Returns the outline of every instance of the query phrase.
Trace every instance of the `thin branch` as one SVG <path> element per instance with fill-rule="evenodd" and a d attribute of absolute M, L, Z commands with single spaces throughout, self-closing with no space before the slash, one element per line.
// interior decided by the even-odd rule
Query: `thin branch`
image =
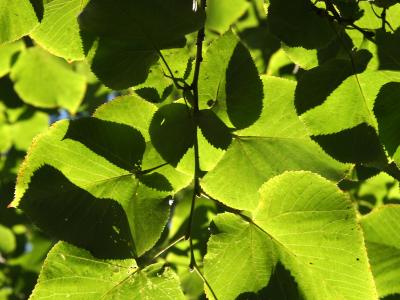
<path fill-rule="evenodd" d="M 176 240 L 162 249 L 156 254 L 155 254 L 151 260 L 152 261 L 153 261 L 157 258 L 163 254 L 171 248 L 177 244 L 185 239 L 185 236 L 182 236 Z"/>
<path fill-rule="evenodd" d="M 190 212 L 188 226 L 185 238 L 189 240 L 190 246 L 190 263 L 189 267 L 193 268 L 196 264 L 193 248 L 192 233 L 196 197 L 200 194 L 200 177 L 201 171 L 200 167 L 199 150 L 197 134 L 198 128 L 199 103 L 198 84 L 201 64 L 203 60 L 203 43 L 205 36 L 205 30 L 203 26 L 198 32 L 196 46 L 197 44 L 195 67 L 193 81 L 190 87 L 193 93 L 193 117 L 195 125 L 194 138 L 194 186 Z M 206 0 L 202 0 L 201 4 L 201 8 L 205 13 L 206 7 Z"/>
<path fill-rule="evenodd" d="M 105 293 L 104 293 L 100 299 L 100 300 L 105 299 L 105 297 L 109 295 L 112 291 L 123 284 L 134 275 L 140 270 L 142 269 L 138 267 L 134 270 L 134 271 L 122 280 L 112 287 Z"/>
<path fill-rule="evenodd" d="M 344 19 L 336 9 L 334 5 L 331 0 L 324 0 L 324 1 L 326 8 L 326 13 L 324 14 L 329 20 L 339 22 L 337 23 L 342 24 L 358 31 L 363 34 L 364 37 L 374 42 L 376 41 L 373 38 L 375 34 L 371 31 L 362 28 L 355 24 L 353 20 L 350 20 Z M 316 9 L 320 11 L 322 9 L 315 7 Z M 332 15 L 329 14 L 330 11 Z"/>
<path fill-rule="evenodd" d="M 148 174 L 154 171 L 167 165 L 168 165 L 168 163 L 165 163 L 161 164 L 155 167 L 149 169 L 143 170 L 137 172 L 138 174 L 139 175 L 143 175 Z"/>
<path fill-rule="evenodd" d="M 168 71 L 168 73 L 171 75 L 163 74 L 168 78 L 169 78 L 173 80 L 174 84 L 178 90 L 179 89 L 184 90 L 185 88 L 185 86 L 181 86 L 179 83 L 179 82 L 175 77 L 172 71 L 172 70 L 160 50 L 157 49 L 157 52 L 164 64 Z"/>
<path fill-rule="evenodd" d="M 201 278 L 205 284 L 212 294 L 215 300 L 219 300 L 218 299 L 210 284 L 208 282 L 204 275 L 202 274 L 197 265 L 193 265 L 195 266 L 193 268 L 196 272 Z"/>

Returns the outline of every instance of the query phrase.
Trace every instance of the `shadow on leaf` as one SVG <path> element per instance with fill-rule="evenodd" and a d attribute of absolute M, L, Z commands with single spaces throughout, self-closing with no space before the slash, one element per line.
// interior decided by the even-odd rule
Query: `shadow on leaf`
<path fill-rule="evenodd" d="M 226 107 L 229 118 L 232 123 L 236 128 L 241 129 L 248 127 L 257 121 L 261 114 L 263 103 L 263 86 L 258 74 L 258 72 L 250 54 L 243 44 L 239 42 L 236 46 L 230 59 L 226 72 Z"/>
<path fill-rule="evenodd" d="M 374 108 L 374 112 L 378 122 L 379 132 L 379 136 L 387 151 L 390 156 L 394 155 L 400 144 L 400 113 L 399 115 L 400 107 L 400 83 L 394 82 L 385 84 L 381 89 L 376 99 Z"/>
<path fill-rule="evenodd" d="M 386 165 L 387 161 L 386 156 L 375 131 L 375 129 L 364 123 L 363 123 L 353 128 L 347 129 L 335 134 L 327 135 L 321 135 L 312 137 L 329 155 L 338 160 L 345 163 L 355 163 L 377 165 Z"/>
<path fill-rule="evenodd" d="M 164 160 L 173 165 L 176 166 L 188 149 L 193 146 L 196 129 L 188 108 L 183 104 L 175 103 L 163 106 L 155 113 L 150 125 L 150 130 L 151 141 L 155 148 L 163 158 Z"/>
<path fill-rule="evenodd" d="M 113 122 L 101 120 L 96 118 L 83 118 L 78 120 L 72 121 L 69 124 L 68 130 L 63 139 L 72 139 L 80 142 L 93 151 L 102 156 L 119 167 L 129 171 L 138 169 L 142 159 L 145 149 L 145 140 L 139 131 L 129 126 Z"/>
<path fill-rule="evenodd" d="M 58 239 L 66 241 L 90 251 L 97 257 L 119 259 L 133 257 L 134 246 L 127 218 L 123 209 L 119 203 L 110 199 L 98 199 L 86 191 L 72 184 L 61 172 L 50 166 L 46 165 L 36 171 L 31 179 L 29 187 L 21 201 L 20 207 L 39 228 Z"/>

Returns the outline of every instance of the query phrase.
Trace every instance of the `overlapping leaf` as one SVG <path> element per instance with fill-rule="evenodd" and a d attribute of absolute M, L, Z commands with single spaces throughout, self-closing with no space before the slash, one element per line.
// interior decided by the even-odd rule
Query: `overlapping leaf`
<path fill-rule="evenodd" d="M 386 158 L 377 134 L 379 126 L 379 135 L 384 137 L 382 142 L 386 143 L 389 135 L 393 132 L 393 127 L 394 123 L 387 119 L 378 123 L 374 111 L 374 104 L 386 106 L 388 104 L 378 104 L 384 102 L 387 97 L 387 93 L 390 93 L 391 87 L 385 85 L 391 82 L 399 82 L 400 78 L 400 73 L 389 71 L 366 71 L 366 72 L 348 77 L 342 84 L 329 95 L 323 103 L 307 111 L 301 115 L 301 118 L 323 148 L 335 157 L 344 162 L 351 162 L 372 163 L 380 167 L 386 165 Z M 339 143 L 346 146 L 340 149 L 337 147 Z M 393 135 L 391 139 L 397 139 Z M 393 140 L 391 143 L 393 148 Z"/>
<path fill-rule="evenodd" d="M 215 168 L 204 177 L 201 184 L 206 193 L 231 207 L 250 210 L 254 209 L 257 204 L 257 191 L 266 180 L 287 170 L 309 170 L 320 174 L 334 181 L 340 180 L 344 175 L 348 167 L 336 161 L 323 152 L 319 146 L 311 140 L 305 127 L 297 117 L 294 106 L 294 96 L 295 82 L 271 77 L 262 77 L 265 96 L 261 116 L 257 122 L 248 128 L 237 131 L 231 144 L 223 157 Z"/>
<path fill-rule="evenodd" d="M 268 284 L 272 267 L 276 264 L 272 249 L 274 248 L 279 259 L 295 278 L 302 295 L 307 299 L 376 299 L 377 295 L 369 264 L 361 230 L 357 223 L 355 211 L 350 201 L 335 185 L 318 175 L 307 172 L 287 172 L 268 181 L 260 190 L 260 199 L 251 217 L 242 217 L 229 214 L 219 215 L 216 220 L 217 231 L 210 241 L 205 263 L 205 275 L 217 296 L 223 299 L 234 299 L 240 294 L 247 291 L 257 291 Z M 245 281 L 247 285 L 240 285 Z"/>
<path fill-rule="evenodd" d="M 199 82 L 199 86 L 200 108 L 210 108 L 226 123 L 228 127 L 244 128 L 249 126 L 257 120 L 261 113 L 263 93 L 262 84 L 259 78 L 258 73 L 250 54 L 245 47 L 232 32 L 228 32 L 212 44 L 207 51 L 201 71 Z"/>
<path fill-rule="evenodd" d="M 167 196 L 187 185 L 191 179 L 167 166 L 162 166 L 166 163 L 157 156 L 151 155 L 151 147 L 147 150 L 145 140 L 138 130 L 150 127 L 145 118 L 132 119 L 136 107 L 142 107 L 150 112 L 154 109 L 152 105 L 134 97 L 126 97 L 109 103 L 100 109 L 98 115 L 106 120 L 95 118 L 85 119 L 69 122 L 64 121 L 56 124 L 47 132 L 37 139 L 32 147 L 19 175 L 14 206 L 19 203 L 26 213 L 40 226 L 56 236 L 86 248 L 98 255 L 106 257 L 125 257 L 132 254 L 140 255 L 153 246 L 159 237 L 168 219 L 169 211 Z M 160 171 L 156 170 L 147 172 L 143 169 L 142 160 L 150 169 L 160 167 Z M 48 175 L 51 183 L 42 179 Z M 49 218 L 48 210 L 52 211 L 53 218 Z M 54 193 L 58 195 L 56 202 L 53 197 Z M 42 185 L 51 184 L 47 189 Z M 162 173 L 168 174 L 168 180 Z M 119 114 L 122 108 L 124 113 Z"/>
<path fill-rule="evenodd" d="M 91 1 L 86 7 L 80 17 L 81 30 L 85 39 L 84 46 L 86 50 L 92 47 L 91 62 L 93 72 L 107 85 L 115 89 L 123 89 L 143 82 L 146 78 L 150 67 L 158 58 L 160 50 L 185 46 L 184 36 L 202 27 L 204 16 L 200 10 L 195 13 L 192 9 L 192 2 L 184 0 L 171 0 L 167 1 L 161 0 L 142 1 L 136 0 L 132 1 L 120 0 L 116 2 L 108 0 L 99 1 Z"/>
<path fill-rule="evenodd" d="M 75 299 L 151 299 L 185 299 L 180 287 L 178 279 L 174 272 L 171 269 L 165 268 L 160 264 L 151 265 L 143 269 L 139 269 L 134 259 L 118 260 L 99 260 L 86 251 L 75 247 L 66 243 L 58 243 L 50 252 L 48 256 L 36 287 L 32 294 L 30 299 L 34 300 L 39 299 L 58 299 L 62 298 Z"/>

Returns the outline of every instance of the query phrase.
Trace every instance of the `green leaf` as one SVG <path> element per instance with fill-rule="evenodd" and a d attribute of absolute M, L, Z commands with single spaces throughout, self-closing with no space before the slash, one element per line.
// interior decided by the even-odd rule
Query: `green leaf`
<path fill-rule="evenodd" d="M 330 155 L 343 162 L 367 163 L 381 169 L 385 168 L 387 162 L 386 155 L 379 140 L 378 133 L 378 127 L 391 126 L 390 122 L 379 120 L 386 124 L 379 124 L 373 110 L 376 103 L 383 101 L 389 96 L 384 94 L 390 93 L 390 87 L 385 88 L 389 82 L 400 82 L 400 73 L 389 71 L 366 71 L 366 72 L 350 76 L 336 89 L 331 93 L 323 103 L 307 111 L 300 116 L 302 120 L 313 135 L 315 139 Z M 386 128 L 379 134 L 383 139 L 384 144 L 388 142 L 387 137 L 393 129 Z M 395 133 L 390 139 L 397 139 Z M 393 149 L 393 141 L 391 146 Z M 385 129 L 388 130 L 385 134 Z"/>
<path fill-rule="evenodd" d="M 188 149 L 193 146 L 196 132 L 196 128 L 192 118 L 190 110 L 184 104 L 175 103 L 163 106 L 154 114 L 154 115 L 150 128 L 151 142 L 163 158 L 168 162 L 175 166 L 176 166 Z"/>
<path fill-rule="evenodd" d="M 375 100 L 382 86 L 387 83 L 392 81 L 396 82 L 400 82 L 400 73 L 388 71 L 376 71 L 368 72 L 368 71 L 361 74 L 355 75 L 348 78 L 331 94 L 327 98 L 321 105 L 317 106 L 301 115 L 301 119 L 306 124 L 308 129 L 315 135 L 323 135 L 337 132 L 354 127 L 362 123 L 368 124 L 374 128 L 377 127 L 376 119 L 372 112 Z M 345 105 L 343 105 L 343 99 L 346 99 Z M 332 120 L 330 123 L 325 120 Z"/>
<path fill-rule="evenodd" d="M 130 232 L 127 218 L 124 214 L 121 204 L 111 199 L 98 199 L 89 193 L 69 182 L 61 172 L 49 166 L 45 166 L 38 169 L 30 179 L 30 185 L 23 197 L 19 206 L 36 224 L 41 229 L 58 239 L 64 240 L 89 250 L 98 257 L 111 258 L 124 258 L 133 257 L 135 248 Z M 121 179 L 119 185 L 124 185 L 127 189 L 132 182 L 126 180 L 123 184 Z"/>
<path fill-rule="evenodd" d="M 14 147 L 18 150 L 27 151 L 34 137 L 48 128 L 49 120 L 49 116 L 45 113 L 39 111 L 35 111 L 31 108 L 27 107 L 23 107 L 20 109 L 16 109 L 13 111 L 15 119 L 10 126 L 10 132 L 13 139 Z M 12 111 L 9 109 L 9 113 Z"/>
<path fill-rule="evenodd" d="M 290 60 L 304 69 L 307 70 L 317 67 L 319 63 L 318 60 L 318 51 L 315 49 L 307 49 L 300 47 L 290 47 L 282 43 L 282 48 L 281 48 L 290 59 Z"/>
<path fill-rule="evenodd" d="M 146 142 L 150 140 L 149 130 L 150 124 L 154 114 L 157 110 L 156 106 L 136 96 L 123 96 L 119 97 L 108 103 L 99 107 L 94 114 L 94 116 L 102 120 L 114 122 L 127 125 L 132 127 L 140 131 Z M 136 117 L 132 117 L 133 112 Z M 140 112 L 139 114 L 134 112 Z"/>
<path fill-rule="evenodd" d="M 269 236 L 276 246 L 281 262 L 289 269 L 307 298 L 318 299 L 376 299 L 377 296 L 364 245 L 362 232 L 357 223 L 355 211 L 349 199 L 333 184 L 317 175 L 306 172 L 288 172 L 269 181 L 260 189 L 261 199 L 257 208 L 253 213 L 253 222 Z"/>
<path fill-rule="evenodd" d="M 71 70 L 71 68 L 64 60 L 54 57 L 38 47 L 32 47 L 23 52 L 14 66 L 11 72 L 11 78 L 15 84 L 14 88 L 23 101 L 34 106 L 45 108 L 56 108 L 60 107 L 65 108 L 73 114 L 77 112 L 79 106 L 84 97 L 86 86 L 86 81 L 85 77 Z M 46 83 L 46 88 L 43 88 L 43 83 Z"/>
<path fill-rule="evenodd" d="M 367 215 L 361 219 L 361 224 L 364 231 L 365 239 L 372 270 L 375 280 L 378 292 L 380 297 L 384 297 L 391 294 L 400 294 L 400 284 L 398 279 L 400 276 L 400 225 L 398 221 L 400 217 L 400 205 L 388 205 L 380 208 Z"/>
<path fill-rule="evenodd" d="M 88 1 L 89 0 L 51 0 L 44 4 L 44 15 L 40 25 L 36 27 L 30 35 L 33 39 L 48 51 L 54 55 L 62 57 L 68 61 L 81 60 L 85 58 L 82 40 L 79 31 L 79 25 L 77 19 L 78 15 L 84 8 Z"/>
<path fill-rule="evenodd" d="M 28 0 L 0 0 L 0 44 L 9 42 L 14 41 L 28 34 L 38 23 L 38 17 L 37 17 L 30 1 Z"/>
<path fill-rule="evenodd" d="M 343 178 L 348 166 L 336 161 L 323 152 L 319 146 L 310 139 L 306 129 L 297 116 L 294 106 L 294 96 L 295 82 L 272 77 L 262 77 L 265 95 L 263 109 L 259 120 L 249 128 L 236 132 L 233 140 L 225 154 L 214 169 L 203 178 L 201 185 L 205 192 L 227 205 L 238 209 L 253 210 L 257 204 L 257 191 L 266 180 L 287 170 L 309 170 L 320 174 L 334 181 L 338 181 Z"/>
<path fill-rule="evenodd" d="M 355 53 L 351 61 L 347 59 L 332 59 L 327 62 L 309 70 L 303 73 L 298 80 L 298 83 L 296 87 L 295 103 L 298 114 L 302 114 L 308 110 L 323 103 L 332 92 L 341 85 L 341 83 L 351 75 L 357 73 L 364 71 L 365 63 L 370 57 L 370 53 L 364 50 Z"/>
<path fill-rule="evenodd" d="M 159 50 L 182 47 L 185 41 L 184 36 L 201 28 L 205 15 L 199 11 L 195 13 L 192 9 L 192 2 L 184 0 L 153 0 L 144 2 L 137 0 L 132 1 L 120 0 L 116 4 L 106 0 L 99 1 L 91 1 L 86 7 L 80 17 L 81 29 L 83 33 L 85 50 L 91 48 L 94 40 L 96 40 L 91 56 L 92 70 L 105 84 L 114 89 L 123 89 L 144 82 L 150 67 L 158 58 Z"/>
<path fill-rule="evenodd" d="M 245 292 L 257 292 L 267 285 L 276 262 L 274 255 L 273 245 L 270 240 L 266 238 L 265 234 L 255 226 L 231 214 L 225 213 L 217 216 L 213 221 L 216 227 L 216 233 L 211 236 L 207 246 L 207 254 L 204 260 L 205 275 L 218 299 L 236 299 L 237 296 Z M 210 290 L 207 294 L 211 295 Z"/>
<path fill-rule="evenodd" d="M 68 129 L 68 123 L 62 121 L 35 141 L 23 166 L 18 179 L 16 197 L 13 205 L 20 204 L 28 215 L 32 215 L 32 219 L 42 227 L 56 236 L 60 237 L 83 246 L 104 256 L 126 255 L 130 252 L 140 255 L 153 246 L 160 235 L 167 221 L 169 213 L 168 203 L 165 199 L 169 194 L 164 190 L 170 190 L 172 186 L 146 186 L 146 175 L 139 175 L 118 167 L 94 152 L 108 145 L 116 145 L 114 152 L 110 150 L 105 154 L 109 157 L 113 155 L 119 158 L 123 157 L 127 152 L 117 145 L 124 145 L 128 139 L 131 153 L 128 157 L 137 157 L 136 145 L 143 147 L 143 141 L 137 140 L 137 133 L 131 128 L 132 134 L 126 135 L 122 141 L 118 139 L 119 133 L 128 131 L 124 126 L 117 124 L 109 127 L 115 135 L 88 136 L 81 140 L 95 149 L 92 151 L 80 142 L 64 137 Z M 43 206 L 50 207 L 55 218 L 49 218 L 48 209 L 42 210 Z M 61 171 L 62 173 L 49 167 L 37 171 L 44 163 Z M 93 231 L 97 232 L 104 240 L 89 238 L 94 236 Z M 114 239 L 124 244 L 113 248 Z M 56 194 L 59 202 L 52 201 Z M 49 180 L 42 181 L 47 173 Z M 51 186 L 46 188 L 42 187 L 43 184 Z M 133 246 L 129 239 L 135 240 Z M 119 223 L 126 219 L 128 223 Z M 91 226 L 87 226 L 87 222 L 91 222 Z M 83 235 L 75 235 L 77 231 Z M 73 208 L 81 207 L 80 211 Z M 115 231 L 111 225 L 116 225 Z M 101 231 L 112 232 L 105 234 Z M 146 239 L 141 238 L 145 235 Z"/>
<path fill-rule="evenodd" d="M 18 41 L 18 42 L 6 44 L 4 45 L 0 45 L 0 77 L 2 77 L 10 72 L 12 66 L 18 53 L 25 48 L 23 43 L 22 41 Z"/>
<path fill-rule="evenodd" d="M 292 0 L 285 2 L 278 0 L 270 0 L 270 4 L 268 10 L 268 20 L 271 32 L 274 34 L 286 44 L 291 47 L 302 47 L 308 49 L 322 48 L 322 47 L 327 45 L 336 36 L 331 24 L 329 24 L 329 20 L 322 15 L 317 14 L 317 8 L 308 0 Z"/>
<path fill-rule="evenodd" d="M 114 100 L 100 108 L 95 114 L 96 118 L 84 119 L 68 122 L 64 121 L 57 123 L 48 131 L 35 140 L 21 169 L 18 179 L 13 206 L 21 205 L 28 214 L 36 214 L 31 219 L 53 234 L 85 247 L 104 256 L 120 256 L 129 250 L 136 255 L 141 255 L 152 247 L 159 238 L 168 219 L 169 209 L 167 198 L 190 183 L 191 177 L 185 175 L 168 166 L 164 166 L 165 161 L 151 154 L 152 147 L 144 144 L 144 140 L 137 130 L 148 130 L 150 121 L 148 116 L 136 118 L 131 117 L 140 110 L 151 112 L 155 110 L 154 106 L 136 97 L 127 96 Z M 42 210 L 42 206 L 51 207 L 55 219 L 48 218 L 48 209 Z M 41 184 L 40 179 L 50 172 L 55 174 Z M 103 245 L 100 238 L 92 239 L 94 230 L 103 238 Z M 58 205 L 52 202 L 57 193 Z M 121 228 L 111 229 L 114 222 Z M 77 228 L 87 228 L 78 230 L 82 235 L 76 235 Z M 119 241 L 120 245 L 114 245 L 113 239 Z M 49 165 L 43 170 L 38 168 L 44 165 Z M 101 234 L 102 230 L 113 234 Z M 43 188 L 43 184 L 54 187 Z M 65 227 L 65 221 L 72 225 Z M 68 190 L 59 187 L 68 186 Z M 81 207 L 80 211 L 73 207 Z M 92 226 L 86 226 L 89 221 Z M 92 205 L 92 209 L 87 208 Z"/>
<path fill-rule="evenodd" d="M 229 27 L 246 12 L 249 7 L 249 2 L 245 0 L 211 0 L 207 2 L 207 11 L 206 28 L 217 32 L 222 34 L 229 30 Z"/>
<path fill-rule="evenodd" d="M 118 124 L 111 122 L 102 120 L 95 118 L 83 118 L 70 123 L 64 139 L 70 139 L 81 142 L 83 144 L 94 152 L 103 157 L 115 165 L 123 169 L 133 171 L 137 168 L 139 168 L 146 146 L 145 141 L 140 132 L 127 125 Z M 116 139 L 115 136 L 121 137 Z"/>
<path fill-rule="evenodd" d="M 211 108 L 222 120 L 229 127 L 235 127 L 241 129 L 249 126 L 257 120 L 262 110 L 262 101 L 263 95 L 262 84 L 259 78 L 258 73 L 250 54 L 243 44 L 239 41 L 238 37 L 230 31 L 224 35 L 213 43 L 208 49 L 200 72 L 199 85 L 200 108 Z"/>
<path fill-rule="evenodd" d="M 165 161 L 155 149 L 153 145 L 151 144 L 149 130 L 154 114 L 157 110 L 156 106 L 136 96 L 122 96 L 124 97 L 119 97 L 97 109 L 94 116 L 101 119 L 130 126 L 140 131 L 146 142 L 146 147 L 142 162 L 142 170 L 146 170 L 154 168 L 156 166 L 164 165 L 162 168 L 157 169 L 157 173 L 161 174 L 167 178 L 172 185 L 174 191 L 176 192 L 187 186 L 192 179 L 192 172 L 188 175 L 185 174 L 168 165 L 165 165 Z M 131 116 L 135 113 L 135 117 Z"/>
<path fill-rule="evenodd" d="M 179 285 L 177 277 L 173 271 L 158 264 L 149 266 L 143 269 L 139 269 L 134 259 L 120 260 L 101 260 L 94 257 L 88 252 L 65 243 L 58 243 L 50 252 L 47 258 L 37 284 L 30 298 L 31 300 L 68 298 L 73 300 L 84 299 L 92 300 L 105 299 L 185 299 Z"/>
<path fill-rule="evenodd" d="M 382 172 L 377 175 L 368 179 L 363 182 L 360 187 L 357 191 L 357 198 L 362 200 L 371 201 L 371 197 L 373 200 L 373 206 L 377 207 L 384 204 L 391 203 L 395 203 L 400 201 L 400 193 L 399 182 L 390 176 Z"/>
<path fill-rule="evenodd" d="M 287 172 L 268 181 L 260 189 L 260 200 L 256 209 L 252 211 L 251 217 L 237 216 L 226 214 L 217 217 L 217 227 L 219 231 L 211 238 L 205 266 L 205 273 L 211 286 L 217 288 L 213 291 L 223 299 L 233 299 L 244 291 L 235 283 L 240 277 L 250 281 L 246 287 L 256 291 L 267 285 L 277 258 L 294 277 L 305 299 L 377 299 L 376 291 L 365 248 L 362 233 L 357 223 L 355 211 L 349 199 L 331 182 L 313 173 L 302 171 L 298 172 Z M 241 265 L 246 260 L 251 261 L 250 265 Z M 214 267 L 218 263 L 218 269 Z"/>
<path fill-rule="evenodd" d="M 12 231 L 8 228 L 0 224 L 0 254 L 8 254 L 13 252 L 16 248 L 16 239 Z"/>

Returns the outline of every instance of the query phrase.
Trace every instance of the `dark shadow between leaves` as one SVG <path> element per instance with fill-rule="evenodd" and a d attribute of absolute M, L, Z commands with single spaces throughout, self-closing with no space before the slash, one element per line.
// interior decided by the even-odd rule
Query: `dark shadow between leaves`
<path fill-rule="evenodd" d="M 244 45 L 239 42 L 235 48 L 233 54 L 230 59 L 226 73 L 226 105 L 227 113 L 231 122 L 236 128 L 241 129 L 248 127 L 257 121 L 261 114 L 263 103 L 263 85 L 259 77 L 257 69 L 250 54 Z"/>
<path fill-rule="evenodd" d="M 21 201 L 20 207 L 39 228 L 56 238 L 86 249 L 93 253 L 97 258 L 120 259 L 134 257 L 134 243 L 131 235 L 127 218 L 122 206 L 116 201 L 109 199 L 98 199 L 86 191 L 74 185 L 59 171 L 51 166 L 45 165 L 36 171 L 31 179 L 29 187 Z"/>
<path fill-rule="evenodd" d="M 400 83 L 396 82 L 392 82 L 386 84 L 382 86 L 376 99 L 374 108 L 374 112 L 378 122 L 379 132 L 379 136 L 387 151 L 390 156 L 393 156 L 400 144 Z"/>
<path fill-rule="evenodd" d="M 174 0 L 167 2 L 158 0 L 138 1 L 123 0 L 117 6 L 110 0 L 97 0 L 89 2 L 79 17 L 80 30 L 83 41 L 85 52 L 90 54 L 91 69 L 99 79 L 112 89 L 121 90 L 143 83 L 146 79 L 151 65 L 159 59 L 159 50 L 184 47 L 186 41 L 185 35 L 200 28 L 204 17 L 203 14 L 194 12 L 191 8 L 191 4 L 184 0 Z M 178 17 L 182 17 L 179 23 L 175 21 Z"/>
<path fill-rule="evenodd" d="M 335 134 L 315 136 L 312 137 L 324 150 L 326 152 L 334 158 L 342 162 L 347 163 L 370 164 L 371 166 L 380 165 L 386 165 L 387 161 L 386 156 L 374 128 L 364 123 L 352 128 L 347 129 Z"/>
<path fill-rule="evenodd" d="M 9 108 L 16 108 L 21 106 L 25 104 L 23 102 L 16 93 L 13 87 L 13 83 L 8 76 L 7 76 L 0 79 L 0 101 L 4 104 Z"/>
<path fill-rule="evenodd" d="M 80 142 L 96 153 L 102 156 L 119 167 L 129 171 L 138 170 L 145 150 L 145 140 L 139 131 L 127 125 L 102 120 L 95 118 L 82 118 L 82 119 L 71 121 L 67 131 L 63 139 L 72 139 Z"/>
<path fill-rule="evenodd" d="M 400 300 L 400 294 L 392 294 L 394 295 L 389 295 L 381 299 L 384 300 Z"/>
<path fill-rule="evenodd" d="M 376 43 L 378 51 L 379 69 L 384 70 L 400 70 L 400 53 L 399 49 L 400 41 L 400 27 L 393 33 L 389 33 L 382 30 L 378 30 L 376 34 Z"/>
<path fill-rule="evenodd" d="M 299 292 L 298 286 L 294 279 L 288 270 L 286 270 L 282 264 L 278 262 L 267 286 L 257 293 L 244 293 L 240 295 L 235 299 L 240 300 L 299 300 L 304 299 Z"/>

